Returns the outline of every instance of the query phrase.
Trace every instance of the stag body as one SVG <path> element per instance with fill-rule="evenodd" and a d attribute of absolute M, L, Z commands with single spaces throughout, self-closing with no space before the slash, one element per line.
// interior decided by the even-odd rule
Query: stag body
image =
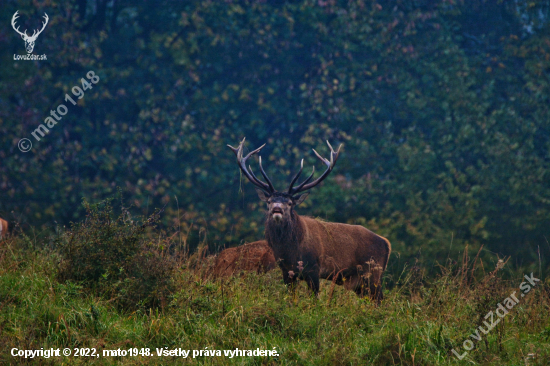
<path fill-rule="evenodd" d="M 265 273 L 275 268 L 276 264 L 272 251 L 265 240 L 261 240 L 246 244 L 241 246 L 229 248 L 224 250 L 219 253 L 214 264 L 213 273 L 214 277 L 228 277 L 233 275 L 242 271 L 255 271 L 258 273 Z"/>
<path fill-rule="evenodd" d="M 344 284 L 346 289 L 354 291 L 361 296 L 368 293 L 376 300 L 381 300 L 383 296 L 380 284 L 381 276 L 386 267 L 391 249 L 389 241 L 361 226 L 327 222 L 320 221 L 310 217 L 300 216 L 292 209 L 288 217 L 284 218 L 278 222 L 271 217 L 266 219 L 266 239 L 272 249 L 282 271 L 284 283 L 292 284 L 299 279 L 304 279 L 316 294 L 319 290 L 319 279 L 333 279 L 339 284 Z M 290 229 L 294 234 L 290 237 L 284 232 L 283 227 Z"/>
<path fill-rule="evenodd" d="M 260 162 L 260 170 L 267 183 L 260 181 L 251 170 L 246 169 L 246 160 L 252 155 L 257 153 L 263 146 L 243 157 L 243 140 L 237 149 L 231 147 L 237 156 L 239 166 L 247 178 L 258 187 L 257 191 L 260 199 L 269 205 L 265 225 L 266 239 L 274 254 L 283 274 L 283 279 L 286 284 L 292 285 L 299 279 L 306 280 L 309 288 L 318 294 L 320 278 L 331 279 L 362 296 L 368 294 L 377 301 L 382 300 L 381 276 L 386 267 L 391 250 L 389 241 L 361 226 L 326 222 L 297 214 L 293 208 L 305 200 L 307 193 L 297 194 L 312 188 L 321 182 L 331 172 L 338 157 L 339 151 L 334 151 L 330 145 L 331 153 L 330 161 L 323 158 L 314 150 L 315 154 L 327 165 L 327 170 L 313 182 L 308 183 L 313 176 L 314 172 L 301 184 L 293 188 L 303 169 L 303 161 L 299 172 L 293 179 L 287 192 L 279 192 L 275 191 Z"/>

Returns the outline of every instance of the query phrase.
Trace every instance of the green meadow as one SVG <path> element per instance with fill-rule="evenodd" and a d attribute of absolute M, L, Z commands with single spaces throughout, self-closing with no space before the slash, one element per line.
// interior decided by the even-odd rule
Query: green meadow
<path fill-rule="evenodd" d="M 303 282 L 292 292 L 284 286 L 279 269 L 262 274 L 243 272 L 229 278 L 215 279 L 211 276 L 213 257 L 208 255 L 206 245 L 188 254 L 184 244 L 155 226 L 158 215 L 142 221 L 128 221 L 125 210 L 117 218 L 108 202 L 103 205 L 88 206 L 88 219 L 51 237 L 17 232 L 0 243 L 0 361 L 5 364 L 42 364 L 161 365 L 165 364 L 250 365 L 547 365 L 550 358 L 550 321 L 548 311 L 550 305 L 548 281 L 541 279 L 527 293 L 519 287 L 527 282 L 523 275 L 509 270 L 507 261 L 485 262 L 464 247 L 462 258 L 437 265 L 435 276 L 427 277 L 425 268 L 407 267 L 397 276 L 385 275 L 385 298 L 380 306 L 324 279 L 319 297 L 312 296 Z M 25 359 L 11 356 L 12 348 L 20 350 L 77 349 L 100 357 L 78 356 Z M 274 350 L 279 356 L 225 356 L 223 350 Z M 518 300 L 501 320 L 496 310 L 511 294 Z M 188 357 L 164 355 L 164 350 L 189 350 Z M 103 350 L 127 350 L 127 356 L 104 356 Z M 465 356 L 463 343 L 469 339 L 474 346 Z M 203 356 L 208 351 L 220 350 L 220 356 Z M 94 278 L 95 266 L 104 271 Z M 480 340 L 473 339 L 476 329 Z M 463 358 L 459 361 L 452 349 Z M 487 324 L 497 323 L 489 329 Z"/>

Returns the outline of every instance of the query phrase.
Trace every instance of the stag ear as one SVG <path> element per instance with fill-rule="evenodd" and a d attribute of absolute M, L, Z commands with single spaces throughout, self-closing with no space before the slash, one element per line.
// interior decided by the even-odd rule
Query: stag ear
<path fill-rule="evenodd" d="M 306 192 L 300 195 L 294 196 L 292 197 L 294 201 L 294 205 L 297 206 L 303 202 L 307 197 L 309 194 L 309 192 Z"/>
<path fill-rule="evenodd" d="M 270 197 L 267 193 L 262 190 L 258 188 L 255 188 L 258 195 L 261 201 L 265 202 L 269 202 L 268 201 Z"/>

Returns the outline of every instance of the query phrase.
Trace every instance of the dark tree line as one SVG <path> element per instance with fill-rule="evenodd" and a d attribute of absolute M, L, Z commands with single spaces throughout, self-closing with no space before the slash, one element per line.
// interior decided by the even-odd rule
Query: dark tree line
<path fill-rule="evenodd" d="M 22 40 L 10 27 L 0 29 L 1 54 L 0 84 L 0 215 L 14 222 L 48 228 L 83 218 L 82 196 L 94 201 L 113 195 L 118 185 L 139 214 L 166 204 L 165 225 L 178 225 L 194 244 L 205 239 L 212 249 L 262 237 L 263 207 L 258 204 L 252 187 L 242 179 L 226 144 L 237 144 L 245 135 L 252 147 L 268 142 L 263 154 L 266 168 L 278 186 L 286 185 L 303 157 L 308 165 L 316 164 L 311 147 L 322 152 L 325 139 L 345 146 L 334 174 L 300 208 L 300 213 L 335 221 L 361 224 L 389 238 L 393 245 L 395 266 L 418 260 L 428 266 L 455 256 L 468 244 L 473 252 L 483 244 L 487 254 L 512 255 L 516 265 L 535 265 L 540 251 L 544 262 L 550 253 L 548 225 L 550 221 L 549 88 L 550 67 L 549 8 L 544 2 L 458 1 L 225 1 L 103 1 L 105 0 L 52 1 L 42 7 L 22 1 L 8 1 L 2 10 L 4 25 L 18 9 L 22 26 L 32 29 L 46 11 L 51 21 L 36 42 L 35 54 L 47 54 L 48 61 L 13 61 L 13 55 L 25 53 Z M 17 142 L 35 130 L 90 69 L 102 77 L 53 129 L 27 153 L 19 152 Z"/>

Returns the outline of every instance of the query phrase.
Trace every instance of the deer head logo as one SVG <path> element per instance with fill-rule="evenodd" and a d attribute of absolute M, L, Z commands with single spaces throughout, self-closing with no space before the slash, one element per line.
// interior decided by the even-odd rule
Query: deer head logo
<path fill-rule="evenodd" d="M 19 16 L 17 10 L 16 13 L 13 15 L 11 23 L 14 30 L 19 34 L 20 34 L 24 41 L 26 50 L 28 53 L 32 53 L 34 48 L 35 42 L 37 38 L 42 32 L 48 23 L 49 19 L 46 13 L 44 17 L 46 21 L 43 24 L 42 29 L 38 31 L 34 30 L 33 35 L 29 36 L 25 33 L 28 31 L 20 32 L 18 26 L 16 29 L 16 20 Z"/>

